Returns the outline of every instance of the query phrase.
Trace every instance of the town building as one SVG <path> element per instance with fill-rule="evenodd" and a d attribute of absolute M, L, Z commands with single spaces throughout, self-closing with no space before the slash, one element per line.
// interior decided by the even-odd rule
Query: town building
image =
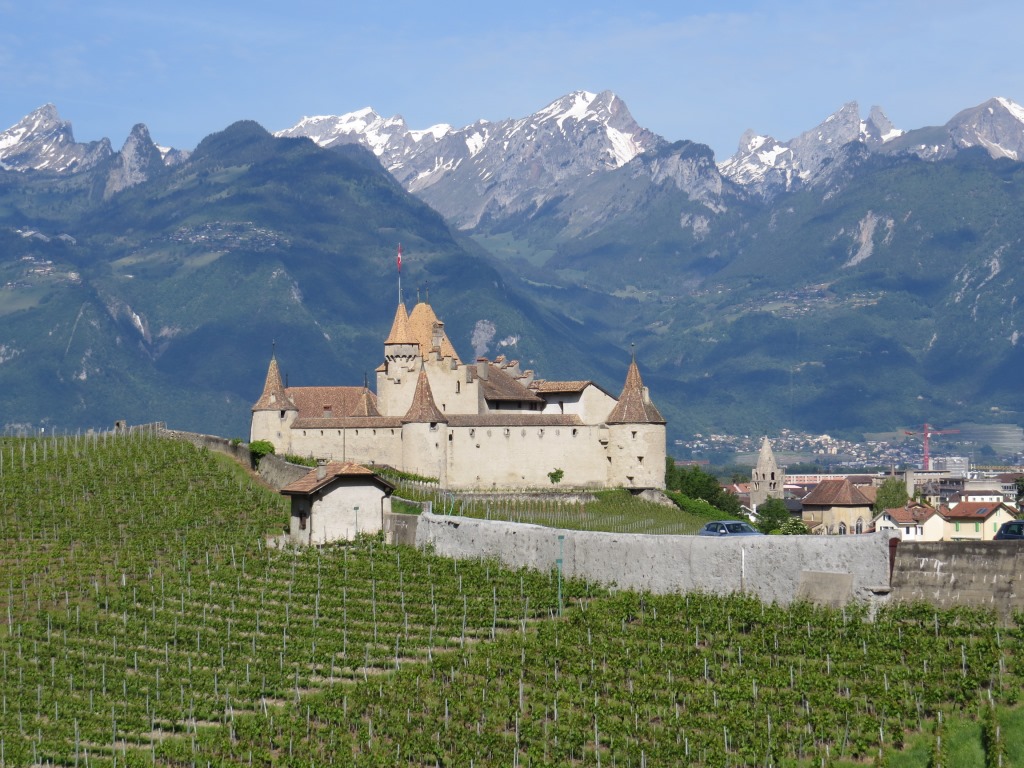
<path fill-rule="evenodd" d="M 420 301 L 409 314 L 400 302 L 384 344 L 384 361 L 376 368 L 376 392 L 367 386 L 284 387 L 276 357 L 271 359 L 261 396 L 252 408 L 251 441 L 268 440 L 276 451 L 332 461 L 388 465 L 405 472 L 436 479 L 442 487 L 453 489 L 518 489 L 551 487 L 553 474 L 561 470 L 561 483 L 570 487 L 649 489 L 665 487 L 666 424 L 644 385 L 635 357 L 629 362 L 622 391 L 617 398 L 590 380 L 541 381 L 514 360 L 479 358 L 468 364 L 461 360 L 430 305 Z"/>

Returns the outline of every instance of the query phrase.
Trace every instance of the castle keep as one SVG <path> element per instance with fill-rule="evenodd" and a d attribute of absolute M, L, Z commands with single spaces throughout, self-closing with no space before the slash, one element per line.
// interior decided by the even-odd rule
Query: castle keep
<path fill-rule="evenodd" d="M 666 451 L 665 421 L 651 400 L 634 359 L 628 367 L 622 392 L 617 399 L 592 381 L 546 381 L 535 378 L 533 371 L 521 371 L 518 361 L 481 358 L 470 364 L 462 362 L 430 305 L 420 301 L 409 314 L 403 302 L 398 305 L 391 329 L 384 343 L 384 361 L 376 370 L 376 395 L 368 386 L 284 387 L 276 358 L 271 359 L 262 394 L 252 408 L 251 441 L 268 440 L 276 451 L 343 462 L 387 464 L 404 471 L 439 479 L 441 486 L 454 489 L 509 489 L 551 487 L 548 473 L 563 469 L 563 484 L 573 487 L 663 488 Z"/>

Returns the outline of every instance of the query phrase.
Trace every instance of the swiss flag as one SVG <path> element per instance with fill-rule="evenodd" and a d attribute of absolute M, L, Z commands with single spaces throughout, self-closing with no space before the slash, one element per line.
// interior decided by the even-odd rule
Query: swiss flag
<path fill-rule="evenodd" d="M 402 247 L 399 243 L 397 250 L 397 268 L 399 272 L 401 271 L 402 261 Z"/>

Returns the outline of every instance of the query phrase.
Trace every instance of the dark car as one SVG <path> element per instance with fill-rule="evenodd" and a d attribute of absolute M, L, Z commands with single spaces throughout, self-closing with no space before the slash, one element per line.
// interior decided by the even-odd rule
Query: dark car
<path fill-rule="evenodd" d="M 1024 539 L 1024 520 L 1014 520 L 1003 523 L 995 535 L 993 540 L 1020 540 Z"/>
<path fill-rule="evenodd" d="M 764 535 L 749 524 L 745 522 L 733 520 L 718 521 L 709 522 L 699 531 L 699 535 L 706 536 L 735 536 Z"/>

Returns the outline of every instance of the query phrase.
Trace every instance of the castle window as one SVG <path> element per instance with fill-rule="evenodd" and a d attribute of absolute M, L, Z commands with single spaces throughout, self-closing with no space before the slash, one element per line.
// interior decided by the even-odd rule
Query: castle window
<path fill-rule="evenodd" d="M 643 463 L 644 457 L 642 456 L 638 456 L 637 458 L 638 460 L 638 462 L 641 466 Z"/>
<path fill-rule="evenodd" d="M 510 435 L 510 430 L 509 428 L 505 428 L 504 431 L 504 435 L 505 437 L 509 437 Z"/>
<path fill-rule="evenodd" d="M 573 437 L 577 436 L 578 430 L 574 428 L 573 430 L 572 428 L 572 435 Z"/>
<path fill-rule="evenodd" d="M 286 412 L 285 410 L 281 410 L 280 413 L 280 418 L 283 419 L 285 418 Z"/>
<path fill-rule="evenodd" d="M 457 380 L 456 383 L 456 394 L 459 394 L 461 390 L 460 388 L 461 386 L 461 382 Z"/>
<path fill-rule="evenodd" d="M 635 439 L 637 434 L 637 432 L 636 431 L 632 431 L 631 434 L 632 438 Z"/>
<path fill-rule="evenodd" d="M 543 437 L 544 435 L 544 430 L 545 429 L 542 428 L 538 429 L 538 435 L 539 437 Z"/>
<path fill-rule="evenodd" d="M 859 534 L 863 533 L 863 522 L 862 518 L 858 518 L 855 527 L 855 533 Z"/>
<path fill-rule="evenodd" d="M 449 433 L 448 438 L 449 442 L 453 442 L 453 434 L 451 433 Z"/>
<path fill-rule="evenodd" d="M 435 422 L 431 422 L 433 423 L 430 423 L 430 430 L 433 431 L 437 431 L 439 425 Z"/>
<path fill-rule="evenodd" d="M 847 527 L 844 521 L 839 524 L 838 531 L 839 535 L 845 535 L 847 532 Z"/>

